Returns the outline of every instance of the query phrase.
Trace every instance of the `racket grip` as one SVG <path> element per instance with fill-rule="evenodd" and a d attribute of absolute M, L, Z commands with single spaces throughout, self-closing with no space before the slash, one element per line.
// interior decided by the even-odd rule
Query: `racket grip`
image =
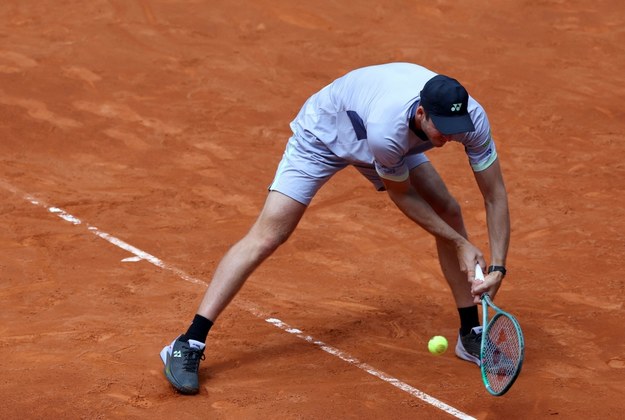
<path fill-rule="evenodd" d="M 475 279 L 480 281 L 484 281 L 484 275 L 480 265 L 478 264 L 476 264 L 475 271 Z"/>

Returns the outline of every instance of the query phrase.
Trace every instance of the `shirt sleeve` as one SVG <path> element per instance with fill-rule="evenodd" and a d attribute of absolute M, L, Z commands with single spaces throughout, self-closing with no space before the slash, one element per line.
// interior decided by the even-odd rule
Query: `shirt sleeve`
<path fill-rule="evenodd" d="M 478 172 L 485 170 L 497 159 L 497 153 L 495 143 L 492 137 L 490 125 L 487 117 L 483 109 L 479 107 L 473 116 L 474 124 L 476 129 L 473 133 L 468 133 L 463 141 L 468 159 L 473 171 Z"/>

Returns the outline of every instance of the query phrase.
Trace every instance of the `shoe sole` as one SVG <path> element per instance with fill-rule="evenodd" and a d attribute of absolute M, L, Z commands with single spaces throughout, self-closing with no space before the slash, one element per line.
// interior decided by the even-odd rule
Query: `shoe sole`
<path fill-rule="evenodd" d="M 477 366 L 481 366 L 481 362 L 480 358 L 478 358 L 466 352 L 463 347 L 460 346 L 460 341 L 458 341 L 455 348 L 455 353 L 457 357 L 463 360 L 471 362 L 477 365 Z"/>
<path fill-rule="evenodd" d="M 199 389 L 186 388 L 186 387 L 179 385 L 175 379 L 171 374 L 168 364 L 169 357 L 171 356 L 171 346 L 165 346 L 160 353 L 160 357 L 164 365 L 164 373 L 167 379 L 174 388 L 179 392 L 186 395 L 191 395 L 199 393 Z"/>
<path fill-rule="evenodd" d="M 165 366 L 167 363 L 167 356 L 171 354 L 171 346 L 167 345 L 169 346 L 165 346 L 160 353 L 160 356 L 163 363 Z"/>

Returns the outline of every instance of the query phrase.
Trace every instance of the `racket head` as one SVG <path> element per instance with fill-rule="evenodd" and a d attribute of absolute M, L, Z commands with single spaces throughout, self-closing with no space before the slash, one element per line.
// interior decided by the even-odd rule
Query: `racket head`
<path fill-rule="evenodd" d="M 481 371 L 483 381 L 488 392 L 495 396 L 504 395 L 514 383 L 521 371 L 524 358 L 525 342 L 519 322 L 513 316 L 493 305 L 489 297 L 483 296 L 484 312 L 491 306 L 496 313 L 489 322 L 484 325 L 482 334 L 481 357 Z"/>

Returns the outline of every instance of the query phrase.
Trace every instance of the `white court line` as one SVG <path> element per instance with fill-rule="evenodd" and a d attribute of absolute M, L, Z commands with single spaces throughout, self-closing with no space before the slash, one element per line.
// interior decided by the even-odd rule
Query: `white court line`
<path fill-rule="evenodd" d="M 361 361 L 347 353 L 330 346 L 275 318 L 268 318 L 263 313 L 249 305 L 244 305 L 247 311 L 280 329 L 316 346 L 325 352 L 338 358 L 360 369 L 441 410 L 459 419 L 468 420 L 476 420 L 475 418 L 379 370 Z M 172 272 L 185 281 L 204 286 L 209 284 L 204 281 L 193 277 L 181 270 L 164 262 L 160 259 L 129 244 L 95 227 L 83 222 L 78 218 L 57 207 L 50 206 L 5 182 L 0 179 L 0 186 L 7 190 L 20 196 L 32 204 L 43 208 L 62 219 L 74 225 L 85 225 L 90 232 L 112 244 L 134 255 L 139 259 L 144 260 L 164 270 Z"/>

